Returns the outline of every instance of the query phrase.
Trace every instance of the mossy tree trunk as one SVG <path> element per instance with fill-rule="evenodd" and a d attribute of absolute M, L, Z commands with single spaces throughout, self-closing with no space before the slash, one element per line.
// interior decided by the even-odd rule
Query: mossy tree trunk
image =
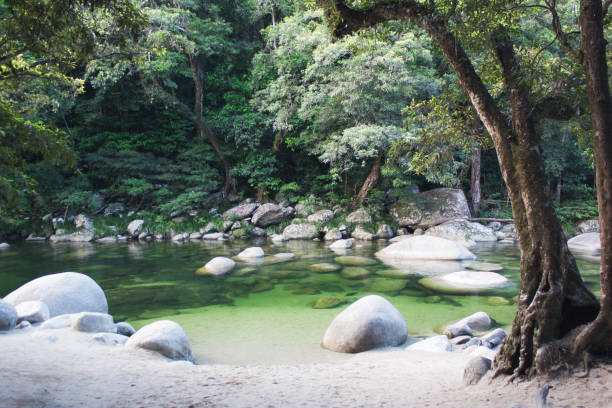
<path fill-rule="evenodd" d="M 390 20 L 408 20 L 423 28 L 437 44 L 457 75 L 460 85 L 468 95 L 479 117 L 493 140 L 503 177 L 509 193 L 521 248 L 521 283 L 518 308 L 511 332 L 495 362 L 498 373 L 528 376 L 536 373 L 536 354 L 539 348 L 560 339 L 573 329 L 594 319 L 599 309 L 599 303 L 593 294 L 584 286 L 574 259 L 566 244 L 566 239 L 553 207 L 544 170 L 539 137 L 536 133 L 527 92 L 520 82 L 521 71 L 514 54 L 513 45 L 502 32 L 493 43 L 512 109 L 511 127 L 480 78 L 458 40 L 447 26 L 447 20 L 430 7 L 410 1 L 377 3 L 367 9 L 357 10 L 347 7 L 342 0 L 319 0 L 319 4 L 325 8 L 334 34 L 340 36 Z"/>

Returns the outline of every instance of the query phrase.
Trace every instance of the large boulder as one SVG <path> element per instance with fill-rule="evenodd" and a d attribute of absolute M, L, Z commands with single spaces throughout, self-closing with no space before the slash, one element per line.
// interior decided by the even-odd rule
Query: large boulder
<path fill-rule="evenodd" d="M 600 232 L 599 222 L 600 221 L 596 219 L 594 220 L 588 220 L 582 221 L 577 225 L 576 230 L 580 233 Z"/>
<path fill-rule="evenodd" d="M 228 210 L 223 213 L 223 218 L 227 220 L 238 220 L 247 218 L 251 216 L 260 205 L 256 203 L 245 203 L 232 208 Z"/>
<path fill-rule="evenodd" d="M 352 231 L 351 237 L 358 240 L 370 241 L 376 239 L 376 235 L 373 234 L 364 229 L 362 226 L 357 226 L 353 232 Z"/>
<path fill-rule="evenodd" d="M 463 246 L 453 241 L 437 237 L 424 235 L 412 236 L 390 245 L 377 252 L 375 256 L 384 261 L 387 259 L 412 260 L 471 260 L 476 259 L 475 255 Z"/>
<path fill-rule="evenodd" d="M 240 260 L 251 261 L 250 260 L 263 258 L 265 255 L 264 251 L 259 247 L 249 247 L 240 252 L 237 256 L 237 258 L 242 259 Z"/>
<path fill-rule="evenodd" d="M 600 235 L 598 232 L 588 232 L 590 233 L 585 233 L 572 238 L 567 242 L 568 247 L 573 251 L 581 252 L 592 255 L 597 255 L 601 254 L 601 250 Z"/>
<path fill-rule="evenodd" d="M 142 229 L 144 222 L 144 220 L 137 219 L 132 221 L 128 224 L 128 225 L 126 230 L 128 235 L 132 237 L 137 237 L 140 233 Z"/>
<path fill-rule="evenodd" d="M 351 223 L 360 224 L 367 224 L 372 223 L 372 217 L 365 209 L 361 208 L 351 213 L 346 217 L 346 221 Z"/>
<path fill-rule="evenodd" d="M 404 198 L 399 200 L 390 207 L 390 214 L 398 225 L 402 227 L 413 227 L 426 228 L 440 224 L 446 221 L 458 218 L 470 218 L 470 214 L 469 207 L 464 193 L 461 189 L 439 188 L 414 195 L 408 198 Z"/>
<path fill-rule="evenodd" d="M 93 232 L 86 230 L 81 231 L 68 234 L 55 234 L 49 237 L 49 241 L 56 243 L 63 242 L 88 242 L 93 241 L 94 237 Z"/>
<path fill-rule="evenodd" d="M 324 224 L 334 218 L 334 212 L 328 209 L 325 209 L 318 211 L 311 215 L 307 216 L 307 221 L 313 223 Z"/>
<path fill-rule="evenodd" d="M 307 239 L 311 239 L 315 238 L 318 234 L 318 230 L 315 225 L 307 224 L 291 224 L 286 227 L 283 231 L 282 235 L 288 239 L 292 240 Z"/>
<path fill-rule="evenodd" d="M 17 323 L 18 315 L 13 305 L 0 299 L 0 331 L 9 330 L 13 329 Z"/>
<path fill-rule="evenodd" d="M 478 356 L 470 360 L 467 365 L 464 371 L 463 380 L 464 385 L 473 385 L 477 384 L 480 380 L 489 370 L 491 368 L 492 362 L 489 358 Z"/>
<path fill-rule="evenodd" d="M 509 282 L 507 278 L 495 272 L 471 271 L 459 271 L 448 274 L 439 276 L 432 276 L 421 279 L 419 283 L 423 286 L 441 293 L 454 294 L 468 294 L 479 293 L 506 286 Z"/>
<path fill-rule="evenodd" d="M 369 295 L 356 301 L 335 317 L 325 333 L 322 344 L 323 347 L 336 352 L 355 353 L 381 347 L 399 346 L 407 340 L 407 328 L 405 320 L 399 311 L 387 300 L 377 295 Z"/>
<path fill-rule="evenodd" d="M 498 239 L 494 230 L 481 224 L 464 220 L 451 220 L 430 228 L 424 233 L 427 235 L 443 238 L 458 242 L 467 247 L 471 247 L 475 246 L 477 242 L 496 242 Z"/>
<path fill-rule="evenodd" d="M 0 250 L 3 250 L 11 248 L 9 247 L 11 246 L 7 243 L 3 242 L 4 243 L 0 243 Z"/>
<path fill-rule="evenodd" d="M 129 349 L 143 349 L 153 351 L 173 360 L 183 360 L 195 362 L 188 339 L 184 331 L 180 325 L 172 321 L 166 320 L 162 320 L 144 326 L 130 337 L 125 344 L 125 347 Z"/>
<path fill-rule="evenodd" d="M 108 303 L 103 290 L 94 280 L 84 274 L 73 272 L 65 272 L 56 274 L 47 275 L 28 282 L 6 296 L 3 300 L 15 306 L 25 301 L 41 301 L 48 306 L 51 318 L 63 314 L 77 313 L 85 311 L 92 312 L 108 313 Z"/>
<path fill-rule="evenodd" d="M 229 258 L 223 257 L 216 257 L 211 260 L 203 267 L 197 270 L 196 274 L 205 275 L 210 275 L 219 276 L 224 275 L 231 271 L 235 266 L 235 261 Z"/>
<path fill-rule="evenodd" d="M 45 303 L 38 301 L 28 301 L 18 304 L 15 308 L 18 315 L 18 322 L 27 321 L 31 323 L 37 323 L 42 322 L 48 320 L 50 316 L 50 312 L 48 307 Z"/>
<path fill-rule="evenodd" d="M 279 224 L 294 217 L 296 211 L 291 207 L 283 207 L 279 205 L 271 203 L 267 203 L 262 205 L 256 210 L 251 219 L 251 223 L 260 227 L 265 227 L 272 225 Z"/>

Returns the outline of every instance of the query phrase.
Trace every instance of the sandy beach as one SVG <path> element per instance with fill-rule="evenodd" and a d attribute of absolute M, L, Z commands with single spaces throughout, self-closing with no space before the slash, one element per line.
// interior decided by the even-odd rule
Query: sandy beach
<path fill-rule="evenodd" d="M 0 334 L 0 405 L 6 407 L 302 407 L 533 407 L 533 394 L 540 385 L 553 385 L 547 401 L 554 407 L 607 407 L 612 399 L 612 377 L 609 366 L 593 369 L 587 379 L 570 378 L 514 384 L 507 384 L 504 379 L 491 382 L 486 376 L 477 386 L 466 387 L 462 383 L 463 369 L 472 356 L 461 352 L 433 353 L 388 349 L 357 354 L 335 362 L 304 364 L 193 365 L 185 362 L 172 362 L 150 352 L 125 350 L 122 346 L 104 346 L 90 340 L 91 335 L 66 329 L 53 330 L 58 340 L 50 343 L 43 338 L 33 337 L 33 329 Z"/>

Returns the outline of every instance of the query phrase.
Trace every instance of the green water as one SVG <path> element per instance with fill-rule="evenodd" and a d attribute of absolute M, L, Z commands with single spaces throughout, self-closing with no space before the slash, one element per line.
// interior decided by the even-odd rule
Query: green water
<path fill-rule="evenodd" d="M 411 336 L 433 335 L 436 326 L 481 310 L 485 311 L 501 326 L 510 326 L 516 309 L 513 298 L 518 294 L 518 247 L 514 245 L 483 245 L 474 250 L 479 260 L 501 264 L 504 269 L 500 272 L 513 282 L 507 287 L 475 296 L 446 295 L 429 290 L 417 284 L 421 276 L 409 275 L 398 277 L 399 271 L 383 264 L 373 257 L 374 252 L 388 244 L 382 242 L 360 243 L 361 247 L 350 250 L 345 255 L 361 257 L 366 259 L 340 257 L 322 243 L 307 241 L 292 241 L 279 245 L 236 241 L 231 243 L 210 242 L 135 244 L 17 244 L 5 251 L 0 251 L 0 297 L 38 276 L 65 271 L 76 271 L 89 275 L 102 286 L 108 299 L 110 312 L 116 321 L 127 320 L 137 328 L 153 320 L 172 319 L 181 324 L 187 333 L 198 362 L 221 363 L 296 363 L 342 359 L 348 356 L 323 350 L 319 345 L 326 328 L 343 306 L 330 309 L 312 309 L 319 298 L 328 297 L 347 304 L 367 294 L 380 294 L 392 302 L 404 316 Z M 247 246 L 261 245 L 267 256 L 261 265 L 238 262 L 232 273 L 223 277 L 198 276 L 194 272 L 214 256 L 234 256 Z M 599 262 L 596 257 L 577 258 L 584 278 L 591 290 L 598 294 L 599 284 Z M 312 272 L 311 264 L 328 263 L 340 265 L 340 269 L 330 273 Z M 296 256 L 288 260 L 279 260 L 271 255 L 289 251 Z"/>

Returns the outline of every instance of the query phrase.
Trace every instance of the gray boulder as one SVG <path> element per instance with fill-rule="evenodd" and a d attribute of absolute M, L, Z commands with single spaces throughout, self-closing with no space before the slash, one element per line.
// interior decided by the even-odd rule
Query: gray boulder
<path fill-rule="evenodd" d="M 491 349 L 501 344 L 506 337 L 507 339 L 507 334 L 502 328 L 498 328 L 480 338 L 483 340 L 483 345 Z"/>
<path fill-rule="evenodd" d="M 406 227 L 413 227 L 427 228 L 457 218 L 470 218 L 470 214 L 469 207 L 464 193 L 461 189 L 439 188 L 432 190 L 420 193 L 407 198 L 400 199 L 390 207 L 390 213 L 394 220 L 399 226 Z"/>
<path fill-rule="evenodd" d="M 94 240 L 94 234 L 90 231 L 85 230 L 83 231 L 76 232 L 69 234 L 59 234 L 57 233 L 49 237 L 49 241 L 54 243 L 65 242 L 89 242 Z"/>
<path fill-rule="evenodd" d="M 323 347 L 333 351 L 347 353 L 355 353 L 381 347 L 399 346 L 407 340 L 407 328 L 405 320 L 399 311 L 385 299 L 376 295 L 369 295 L 356 301 L 335 317 L 325 333 L 322 344 Z"/>
<path fill-rule="evenodd" d="M 196 274 L 205 275 L 209 275 L 220 276 L 226 274 L 232 270 L 235 266 L 235 261 L 229 258 L 223 257 L 216 257 L 211 260 L 203 267 L 197 270 Z"/>
<path fill-rule="evenodd" d="M 49 330 L 67 328 L 71 326 L 71 318 L 73 314 L 63 314 L 51 318 L 43 323 L 40 327 L 41 330 Z"/>
<path fill-rule="evenodd" d="M 104 313 L 83 312 L 71 315 L 71 329 L 82 332 L 91 332 L 95 333 L 104 332 L 112 333 L 116 332 L 116 327 L 113 320 L 113 317 Z"/>
<path fill-rule="evenodd" d="M 0 331 L 10 330 L 14 328 L 17 322 L 18 314 L 13 305 L 4 301 L 0 298 Z"/>
<path fill-rule="evenodd" d="M 460 271 L 440 276 L 432 276 L 424 278 L 419 281 L 421 285 L 439 292 L 451 294 L 467 294 L 484 292 L 505 286 L 509 283 L 508 279 L 501 275 L 495 272 L 473 271 Z"/>
<path fill-rule="evenodd" d="M 212 222 L 208 222 L 204 227 L 199 229 L 199 232 L 203 235 L 205 235 L 211 233 L 218 232 L 216 227 L 214 223 Z"/>
<path fill-rule="evenodd" d="M 377 257 L 382 260 L 388 259 L 411 260 L 471 260 L 476 259 L 476 256 L 463 246 L 453 241 L 433 236 L 422 235 L 420 236 L 412 236 L 394 243 L 384 248 L 376 253 Z"/>
<path fill-rule="evenodd" d="M 353 240 L 351 239 L 341 239 L 332 243 L 329 247 L 331 249 L 341 249 L 339 250 L 352 248 L 353 244 Z"/>
<path fill-rule="evenodd" d="M 394 237 L 395 235 L 392 228 L 388 224 L 384 224 L 379 227 L 379 228 L 376 234 L 377 238 L 382 239 L 390 239 Z"/>
<path fill-rule="evenodd" d="M 48 239 L 44 236 L 40 236 L 35 234 L 36 233 L 32 233 L 28 235 L 25 240 L 27 242 L 40 242 L 45 241 Z"/>
<path fill-rule="evenodd" d="M 412 344 L 405 349 L 408 351 L 416 351 L 439 352 L 449 352 L 453 351 L 453 347 L 449 340 L 447 336 L 443 335 L 434 336 L 418 342 Z"/>
<path fill-rule="evenodd" d="M 323 239 L 326 241 L 334 241 L 339 240 L 343 238 L 343 236 L 339 229 L 335 228 L 333 228 L 328 230 L 325 234 Z"/>
<path fill-rule="evenodd" d="M 187 336 L 181 326 L 173 321 L 165 320 L 152 323 L 145 326 L 132 335 L 124 346 L 129 349 L 143 349 L 153 351 L 173 360 L 183 360 L 195 362 Z"/>
<path fill-rule="evenodd" d="M 184 232 L 182 233 L 178 233 L 174 235 L 171 237 L 171 241 L 176 242 L 184 242 L 189 240 L 189 233 Z"/>
<path fill-rule="evenodd" d="M 137 237 L 140 233 L 144 224 L 144 220 L 137 219 L 132 221 L 128 224 L 128 225 L 126 229 L 128 235 L 132 237 Z"/>
<path fill-rule="evenodd" d="M 260 227 L 266 227 L 272 225 L 279 224 L 294 217 L 296 211 L 291 207 L 283 207 L 279 205 L 271 203 L 267 203 L 260 206 L 255 212 L 251 218 L 251 223 Z"/>
<path fill-rule="evenodd" d="M 307 219 L 308 222 L 313 223 L 324 224 L 333 219 L 335 215 L 333 211 L 327 209 L 323 209 L 318 211 L 313 214 L 308 216 Z"/>
<path fill-rule="evenodd" d="M 202 237 L 203 240 L 212 241 L 221 240 L 225 240 L 229 237 L 227 235 L 223 233 L 218 232 L 216 233 L 212 233 L 204 234 Z"/>
<path fill-rule="evenodd" d="M 576 230 L 580 233 L 590 233 L 595 232 L 600 233 L 599 220 L 586 220 L 581 222 L 577 225 Z"/>
<path fill-rule="evenodd" d="M 260 205 L 256 203 L 245 203 L 232 208 L 228 210 L 223 213 L 223 218 L 227 220 L 239 220 L 244 219 L 250 217 L 257 210 Z"/>
<path fill-rule="evenodd" d="M 370 241 L 376 239 L 376 235 L 373 234 L 367 231 L 361 226 L 357 226 L 353 232 L 352 231 L 351 237 L 358 240 Z"/>
<path fill-rule="evenodd" d="M 31 323 L 37 323 L 42 322 L 48 320 L 50 316 L 50 312 L 48 306 L 44 303 L 40 301 L 28 301 L 18 304 L 15 308 L 18 315 L 18 322 L 27 321 Z"/>
<path fill-rule="evenodd" d="M 0 250 L 4 250 L 10 248 L 10 245 L 7 243 L 3 243 L 5 242 L 1 243 L 0 244 Z"/>
<path fill-rule="evenodd" d="M 86 230 L 88 231 L 93 230 L 94 224 L 93 226 L 93 222 L 87 215 L 83 214 L 79 214 L 75 217 L 74 221 L 74 224 L 77 229 Z"/>
<path fill-rule="evenodd" d="M 309 239 L 315 238 L 318 234 L 318 230 L 316 226 L 309 224 L 291 224 L 286 227 L 283 231 L 282 235 L 290 240 Z"/>
<path fill-rule="evenodd" d="M 567 242 L 568 247 L 573 251 L 585 253 L 591 255 L 597 255 L 601 254 L 601 250 L 600 235 L 598 232 L 588 232 L 590 233 L 585 233 L 572 238 Z"/>
<path fill-rule="evenodd" d="M 47 275 L 28 282 L 6 296 L 4 300 L 13 305 L 17 305 L 22 302 L 38 300 L 44 303 L 48 306 L 51 318 L 62 314 L 77 313 L 85 311 L 104 313 L 108 313 L 108 303 L 103 290 L 95 281 L 86 275 L 74 272 L 64 272 L 56 274 Z"/>
<path fill-rule="evenodd" d="M 473 385 L 477 384 L 484 375 L 491 369 L 491 365 L 492 361 L 487 358 L 478 356 L 480 357 L 475 357 L 469 361 L 465 369 L 464 368 L 463 380 L 464 386 Z"/>
<path fill-rule="evenodd" d="M 361 208 L 351 213 L 346 217 L 346 221 L 352 223 L 358 224 L 362 223 L 365 224 L 372 223 L 372 217 L 365 209 Z"/>
<path fill-rule="evenodd" d="M 427 235 L 434 236 L 451 240 L 458 242 L 467 247 L 471 247 L 475 246 L 477 242 L 496 242 L 498 239 L 495 233 L 492 229 L 481 224 L 464 220 L 451 220 L 430 228 L 424 233 Z"/>

